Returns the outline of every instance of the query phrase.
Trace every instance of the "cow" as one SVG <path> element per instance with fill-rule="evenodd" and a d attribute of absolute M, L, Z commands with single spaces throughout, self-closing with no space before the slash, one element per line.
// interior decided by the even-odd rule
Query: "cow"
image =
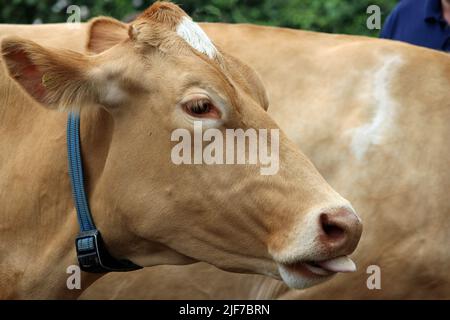
<path fill-rule="evenodd" d="M 81 272 L 81 290 L 69 290 L 67 271 L 77 264 L 74 243 L 78 227 L 68 174 L 66 151 L 66 112 L 79 113 L 81 118 L 81 140 L 85 172 L 85 185 L 94 219 L 112 256 L 129 260 L 139 266 L 180 265 L 203 261 L 229 271 L 261 274 L 285 281 L 290 287 L 303 288 L 329 280 L 338 273 L 355 271 L 356 266 L 348 256 L 355 250 L 362 232 L 362 223 L 349 202 L 328 185 L 313 165 L 286 136 L 266 112 L 268 102 L 264 88 L 253 70 L 215 45 L 199 26 L 179 7 L 170 3 L 156 2 L 133 23 L 112 36 L 117 42 L 110 48 L 111 39 L 104 39 L 102 22 L 89 30 L 89 44 L 94 54 L 51 48 L 20 37 L 3 37 L 1 45 L 2 65 L 0 80 L 0 257 L 0 297 L 17 299 L 76 298 L 92 283 L 105 275 Z M 179 130 L 195 136 L 198 123 L 219 135 L 230 130 L 270 130 L 278 134 L 265 140 L 267 144 L 278 145 L 279 167 L 275 174 L 262 174 L 261 163 L 202 165 L 176 164 L 171 158 L 174 148 L 173 133 Z"/>
<path fill-rule="evenodd" d="M 450 58 L 447 54 L 393 41 L 248 25 L 204 24 L 204 28 L 214 41 L 257 70 L 266 86 L 271 103 L 268 112 L 286 132 L 306 153 L 331 185 L 351 201 L 365 222 L 365 230 L 355 255 L 359 265 L 358 272 L 345 276 L 339 276 L 319 286 L 302 291 L 290 289 L 281 282 L 257 275 L 244 275 L 225 272 L 204 264 L 181 267 L 158 267 L 125 276 L 108 275 L 84 294 L 84 298 L 192 299 L 450 299 L 450 294 L 450 203 L 448 195 L 450 191 L 449 145 L 447 140 L 450 135 Z"/>
<path fill-rule="evenodd" d="M 446 271 L 450 266 L 448 244 L 450 240 L 448 190 L 448 169 L 445 163 L 449 153 L 446 141 L 449 112 L 449 57 L 437 52 L 392 41 L 260 26 L 206 23 L 200 25 L 216 43 L 255 69 L 261 76 L 271 103 L 268 112 L 314 163 L 329 182 L 351 201 L 367 223 L 356 256 L 360 261 L 358 272 L 351 276 L 338 276 L 325 284 L 306 290 L 291 290 L 281 282 L 257 275 L 242 275 L 225 272 L 204 264 L 171 267 L 161 266 L 125 275 L 108 275 L 93 285 L 82 298 L 163 298 L 228 299 L 232 298 L 295 299 L 395 299 L 450 298 L 450 280 Z M 47 26 L 15 26 L 14 31 L 23 35 L 31 34 L 41 42 L 50 41 L 43 31 L 59 30 L 62 35 L 68 27 L 63 24 Z M 89 24 L 81 24 L 75 45 L 83 49 Z M 54 46 L 64 45 L 63 37 L 54 37 Z M 121 23 L 108 20 L 119 27 Z"/>

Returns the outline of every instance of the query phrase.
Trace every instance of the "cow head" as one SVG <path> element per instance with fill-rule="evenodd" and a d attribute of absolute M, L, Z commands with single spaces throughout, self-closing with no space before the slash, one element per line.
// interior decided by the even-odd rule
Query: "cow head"
<path fill-rule="evenodd" d="M 268 132 L 278 132 L 278 126 L 266 113 L 267 101 L 264 89 L 254 71 L 215 46 L 202 30 L 178 7 L 169 3 L 156 3 L 129 26 L 110 19 L 98 19 L 92 22 L 88 46 L 93 55 L 44 48 L 30 41 L 11 38 L 2 42 L 2 53 L 10 74 L 31 97 L 47 108 L 79 109 L 85 114 L 101 111 L 109 113 L 111 137 L 104 141 L 105 156 L 99 154 L 89 155 L 92 160 L 103 157 L 101 169 L 95 181 L 90 199 L 94 218 L 112 254 L 145 266 L 205 261 L 225 270 L 256 273 L 280 277 L 293 287 L 301 288 L 324 281 L 337 272 L 353 271 L 354 265 L 346 256 L 356 248 L 361 232 L 360 221 L 348 202 L 337 194 L 323 179 L 310 162 L 282 132 L 272 136 Z M 204 129 L 214 129 L 214 138 L 199 141 L 203 151 L 231 129 L 265 131 L 268 149 L 278 153 L 278 165 L 272 174 L 262 174 L 263 163 L 227 164 L 185 164 L 174 162 L 174 132 L 191 133 L 193 138 L 187 145 L 195 150 L 195 128 L 200 125 Z M 250 146 L 244 155 L 251 157 Z"/>

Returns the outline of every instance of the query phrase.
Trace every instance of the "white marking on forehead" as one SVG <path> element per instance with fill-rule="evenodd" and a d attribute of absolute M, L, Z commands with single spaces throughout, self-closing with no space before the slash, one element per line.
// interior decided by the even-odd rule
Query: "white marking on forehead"
<path fill-rule="evenodd" d="M 195 49 L 200 52 L 207 55 L 210 59 L 214 59 L 217 54 L 217 49 L 201 27 L 190 18 L 185 16 L 181 21 L 177 27 L 177 34 L 187 42 Z"/>
<path fill-rule="evenodd" d="M 397 105 L 390 95 L 391 84 L 392 78 L 402 61 L 401 56 L 392 56 L 384 59 L 383 64 L 375 73 L 373 79 L 374 116 L 370 122 L 360 127 L 351 130 L 353 137 L 351 144 L 352 151 L 358 160 L 362 160 L 367 152 L 370 146 L 375 145 L 380 145 L 386 132 L 393 125 L 396 112 Z"/>

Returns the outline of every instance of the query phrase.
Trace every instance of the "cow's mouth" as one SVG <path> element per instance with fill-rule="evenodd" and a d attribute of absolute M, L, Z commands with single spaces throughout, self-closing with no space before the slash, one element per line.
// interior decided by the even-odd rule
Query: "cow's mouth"
<path fill-rule="evenodd" d="M 356 272 L 356 266 L 350 258 L 346 256 L 339 257 L 320 261 L 301 261 L 293 263 L 283 264 L 279 264 L 279 269 L 284 280 L 289 286 L 291 282 L 293 287 L 302 288 L 310 286 L 324 281 L 337 273 L 341 273 Z"/>
<path fill-rule="evenodd" d="M 336 273 L 336 272 L 325 269 L 315 262 L 304 262 L 306 263 L 302 263 L 300 268 L 302 268 L 308 272 L 315 276 L 330 276 Z"/>
<path fill-rule="evenodd" d="M 356 271 L 356 266 L 350 258 L 346 256 L 341 256 L 343 257 L 339 257 L 327 260 L 319 261 L 313 261 L 299 262 L 291 264 L 287 264 L 283 266 L 288 270 L 295 273 L 299 273 L 305 276 L 316 276 L 327 277 L 333 275 L 337 273 L 345 273 L 352 272 Z"/>

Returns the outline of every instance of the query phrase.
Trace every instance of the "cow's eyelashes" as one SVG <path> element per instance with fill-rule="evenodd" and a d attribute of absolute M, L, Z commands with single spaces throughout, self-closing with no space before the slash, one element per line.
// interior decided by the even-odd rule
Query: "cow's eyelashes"
<path fill-rule="evenodd" d="M 188 101 L 183 104 L 183 108 L 185 112 L 194 117 L 201 118 L 216 118 L 216 119 L 220 118 L 220 112 L 217 107 L 216 108 L 210 99 L 204 98 L 199 99 L 193 99 Z"/>
<path fill-rule="evenodd" d="M 190 113 L 198 115 L 209 113 L 212 109 L 213 107 L 211 102 L 206 99 L 202 99 L 198 100 L 194 100 L 189 102 L 184 106 L 189 110 Z"/>

